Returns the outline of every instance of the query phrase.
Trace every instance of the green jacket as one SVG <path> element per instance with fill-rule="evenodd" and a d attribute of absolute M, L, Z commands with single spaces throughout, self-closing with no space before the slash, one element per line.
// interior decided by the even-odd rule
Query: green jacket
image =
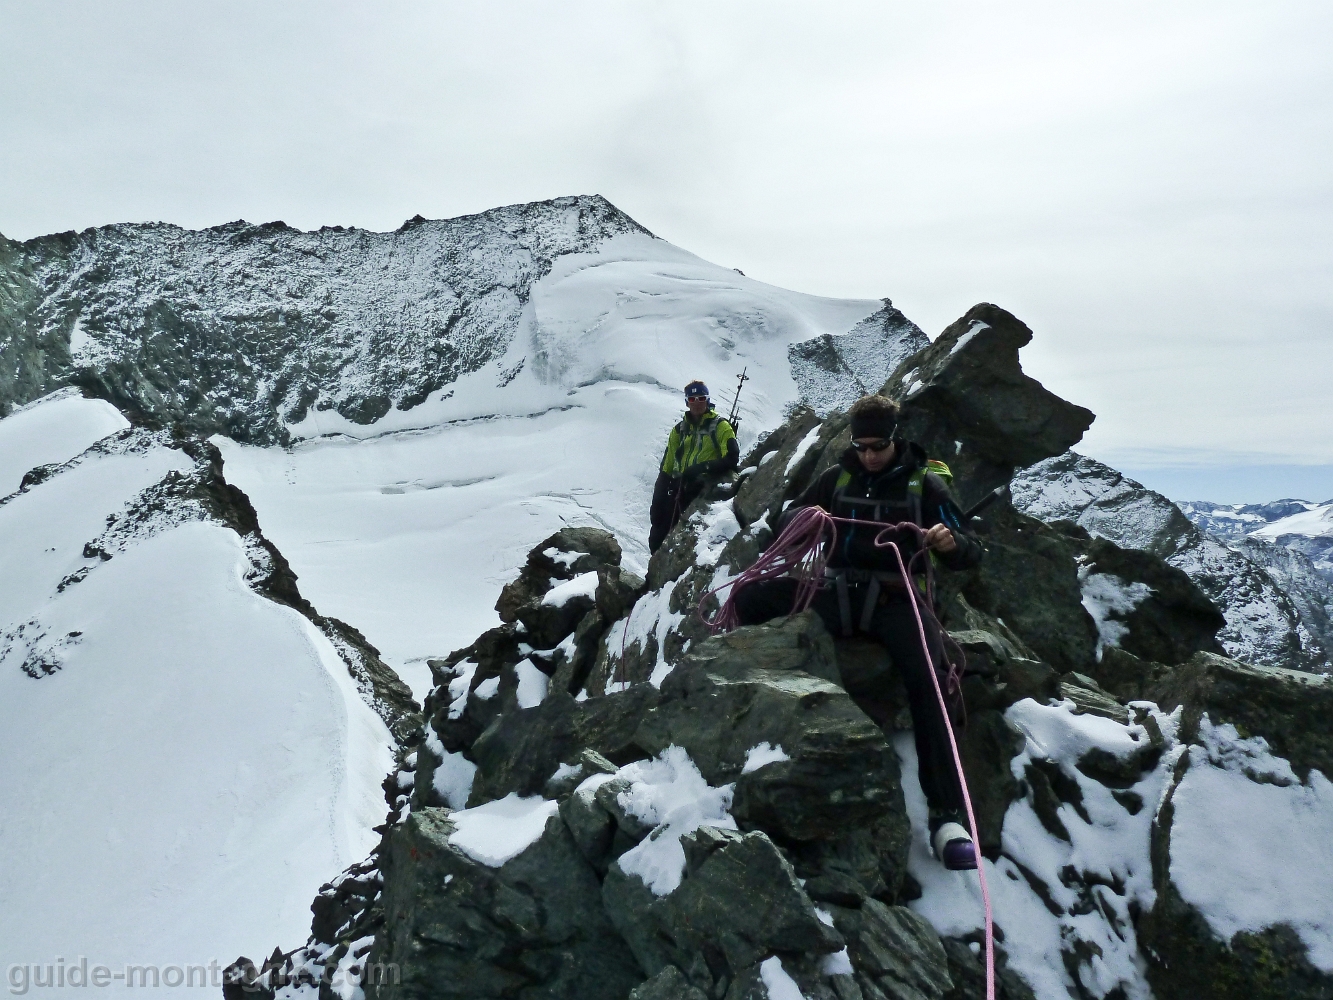
<path fill-rule="evenodd" d="M 735 440 L 735 432 L 728 421 L 711 408 L 705 412 L 697 423 L 687 414 L 671 430 L 660 470 L 668 476 L 679 477 L 690 467 L 701 463 L 722 460 L 728 456 L 730 442 Z"/>

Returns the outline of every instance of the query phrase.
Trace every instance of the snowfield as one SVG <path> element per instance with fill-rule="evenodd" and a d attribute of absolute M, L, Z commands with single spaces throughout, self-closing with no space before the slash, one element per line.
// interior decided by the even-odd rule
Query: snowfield
<path fill-rule="evenodd" d="M 385 810 L 379 783 L 392 766 L 391 735 L 362 699 L 332 645 L 306 618 L 251 591 L 255 556 L 229 528 L 168 510 L 141 520 L 126 517 L 148 491 L 195 468 L 188 456 L 136 432 L 103 443 L 34 488 L 0 501 L 0 702 L 5 716 L 0 731 L 0 899 L 0 935 L 5 963 L 103 965 L 220 966 L 308 934 L 310 901 L 321 884 L 370 851 Z M 104 428 L 64 396 L 21 412 L 27 426 L 50 434 L 48 455 L 58 458 L 55 442 L 76 442 Z M 109 558 L 85 553 L 85 543 L 98 539 Z M 135 522 L 122 533 L 108 527 L 109 516 Z"/>
<path fill-rule="evenodd" d="M 24 476 L 37 466 L 63 463 L 104 437 L 128 427 L 129 423 L 121 413 L 106 401 L 85 399 L 76 389 L 64 389 L 18 409 L 0 421 L 0 498 L 18 490 Z"/>

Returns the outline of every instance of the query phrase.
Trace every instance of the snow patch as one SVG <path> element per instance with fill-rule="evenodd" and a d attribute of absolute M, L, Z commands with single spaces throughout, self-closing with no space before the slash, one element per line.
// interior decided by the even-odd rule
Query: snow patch
<path fill-rule="evenodd" d="M 772 746 L 766 741 L 758 744 L 747 751 L 746 760 L 741 774 L 750 773 L 768 764 L 790 760 L 789 755 L 785 753 L 780 745 Z"/>
<path fill-rule="evenodd" d="M 729 501 L 719 501 L 703 512 L 695 528 L 697 536 L 695 552 L 697 566 L 704 567 L 715 565 L 728 542 L 741 531 L 741 526 L 734 513 L 733 504 Z"/>
<path fill-rule="evenodd" d="M 558 810 L 558 803 L 538 796 L 521 797 L 514 791 L 503 798 L 482 805 L 452 813 L 449 818 L 456 826 L 448 842 L 477 861 L 490 867 L 498 868 L 524 851 L 541 837 L 549 819 Z"/>
<path fill-rule="evenodd" d="M 790 475 L 792 471 L 801 461 L 818 440 L 823 426 L 822 422 L 813 427 L 802 439 L 790 457 L 784 471 L 786 475 Z"/>
<path fill-rule="evenodd" d="M 785 970 L 779 957 L 773 956 L 760 963 L 760 977 L 767 991 L 768 1000 L 805 1000 L 804 995 L 795 982 Z"/>
<path fill-rule="evenodd" d="M 520 709 L 528 709 L 540 705 L 546 697 L 549 684 L 549 677 L 535 666 L 530 659 L 525 658 L 515 665 L 514 670 L 517 677 L 517 702 Z"/>
<path fill-rule="evenodd" d="M 958 340 L 951 349 L 949 353 L 950 357 L 962 350 L 978 333 L 990 328 L 985 322 L 978 320 L 974 320 L 967 331 Z"/>
<path fill-rule="evenodd" d="M 440 761 L 435 770 L 432 779 L 432 787 L 448 804 L 450 808 L 460 810 L 466 807 L 478 766 L 459 752 L 450 752 L 445 749 L 432 725 L 426 725 L 426 745 Z"/>
<path fill-rule="evenodd" d="M 1325 972 L 1333 972 L 1333 843 L 1327 833 L 1333 829 L 1333 785 L 1319 770 L 1311 770 L 1305 783 L 1300 783 L 1286 760 L 1273 756 L 1263 738 L 1242 739 L 1232 724 L 1214 726 L 1205 715 L 1199 724 L 1202 744 L 1189 747 L 1189 765 L 1172 796 L 1174 811 L 1170 843 L 1172 879 L 1185 901 L 1197 907 L 1223 942 L 1242 931 L 1257 932 L 1281 922 L 1290 925 L 1309 949 L 1310 962 Z"/>
<path fill-rule="evenodd" d="M 559 565 L 568 568 L 580 559 L 585 554 L 580 552 L 565 552 L 552 546 L 542 550 L 542 555 Z"/>
<path fill-rule="evenodd" d="M 544 595 L 542 602 L 543 606 L 564 607 L 570 600 L 582 597 L 590 600 L 594 599 L 598 581 L 598 575 L 596 571 L 590 571 L 556 585 Z"/>
<path fill-rule="evenodd" d="M 642 650 L 648 648 L 650 638 L 656 643 L 657 659 L 648 681 L 655 687 L 660 687 L 673 668 L 665 659 L 665 644 L 667 636 L 684 620 L 686 612 L 671 612 L 670 607 L 670 596 L 677 582 L 671 581 L 658 590 L 648 593 L 634 604 L 628 616 L 609 631 L 607 641 L 614 657 L 619 660 L 620 651 L 615 647 L 618 639 L 626 652 L 637 642 Z M 607 692 L 612 692 L 612 684 L 607 684 Z"/>
<path fill-rule="evenodd" d="M 667 895 L 679 886 L 685 868 L 685 854 L 679 838 L 703 826 L 735 830 L 736 823 L 729 813 L 735 784 L 715 788 L 709 785 L 683 748 L 672 744 L 653 760 L 632 763 L 620 769 L 616 774 L 631 781 L 630 787 L 619 794 L 617 800 L 622 809 L 655 828 L 646 838 L 619 858 L 618 863 L 624 872 L 637 876 L 657 896 Z"/>
<path fill-rule="evenodd" d="M 479 665 L 471 659 L 466 659 L 454 665 L 455 676 L 449 681 L 448 688 L 451 701 L 447 716 L 451 719 L 459 719 L 465 709 L 473 677 Z"/>
<path fill-rule="evenodd" d="M 1082 595 L 1082 603 L 1096 624 L 1098 635 L 1096 658 L 1100 663 L 1105 647 L 1119 646 L 1120 641 L 1129 631 L 1128 625 L 1111 615 L 1128 615 L 1154 591 L 1140 581 L 1128 582 L 1113 574 L 1093 572 L 1095 564 L 1080 566 L 1078 571 Z"/>

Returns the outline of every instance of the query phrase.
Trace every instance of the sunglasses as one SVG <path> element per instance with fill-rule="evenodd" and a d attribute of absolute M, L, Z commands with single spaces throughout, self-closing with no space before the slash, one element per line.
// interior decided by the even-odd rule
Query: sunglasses
<path fill-rule="evenodd" d="M 851 441 L 851 446 L 856 452 L 861 453 L 868 451 L 879 452 L 886 450 L 892 445 L 892 441 L 887 439 L 882 439 L 872 442 Z"/>

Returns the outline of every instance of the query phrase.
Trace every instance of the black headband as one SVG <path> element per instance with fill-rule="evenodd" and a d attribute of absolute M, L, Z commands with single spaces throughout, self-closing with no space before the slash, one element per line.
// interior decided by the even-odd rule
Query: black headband
<path fill-rule="evenodd" d="M 854 414 L 851 419 L 851 438 L 856 439 L 873 437 L 885 439 L 891 439 L 896 429 L 896 419 L 889 412 L 875 412 Z"/>

